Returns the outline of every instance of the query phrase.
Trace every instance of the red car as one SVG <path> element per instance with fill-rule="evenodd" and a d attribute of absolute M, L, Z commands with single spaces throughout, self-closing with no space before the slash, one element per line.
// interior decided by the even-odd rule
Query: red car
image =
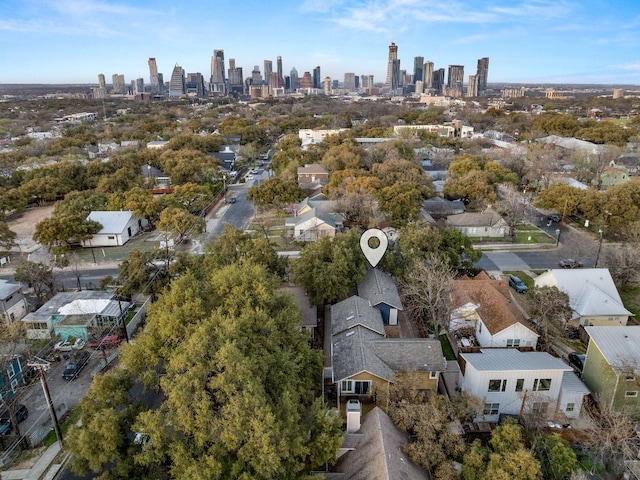
<path fill-rule="evenodd" d="M 117 346 L 121 343 L 121 339 L 116 335 L 104 336 L 101 340 L 92 340 L 89 345 L 93 348 L 98 349 L 108 348 Z"/>

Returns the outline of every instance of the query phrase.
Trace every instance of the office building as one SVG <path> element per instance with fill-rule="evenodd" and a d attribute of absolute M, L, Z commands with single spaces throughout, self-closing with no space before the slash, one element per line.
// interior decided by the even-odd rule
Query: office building
<path fill-rule="evenodd" d="M 423 66 L 423 78 L 422 76 L 423 87 L 425 90 L 433 88 L 433 83 L 434 63 L 430 61 L 426 61 Z"/>
<path fill-rule="evenodd" d="M 136 94 L 140 94 L 144 93 L 144 80 L 143 78 L 139 78 L 135 80 L 134 96 Z"/>
<path fill-rule="evenodd" d="M 98 87 L 94 88 L 91 89 L 93 98 L 106 98 L 107 94 L 105 75 L 103 74 L 99 74 L 98 77 Z"/>
<path fill-rule="evenodd" d="M 449 65 L 448 69 L 447 86 L 447 95 L 454 97 L 461 97 L 462 95 L 464 79 L 464 66 L 460 65 Z"/>
<path fill-rule="evenodd" d="M 285 82 L 283 74 L 282 58 L 281 56 L 277 56 L 277 61 L 276 59 L 277 67 L 277 72 L 279 84 L 279 87 L 285 87 Z"/>
<path fill-rule="evenodd" d="M 215 50 L 211 59 L 211 70 L 210 91 L 215 94 L 222 94 L 226 93 L 225 82 L 224 50 Z"/>
<path fill-rule="evenodd" d="M 157 93 L 160 95 L 164 95 L 165 91 L 165 88 L 163 76 L 162 72 L 157 74 L 158 86 Z"/>
<path fill-rule="evenodd" d="M 389 47 L 388 57 L 387 74 L 385 85 L 393 89 L 393 85 L 394 67 L 395 69 L 394 62 L 398 61 L 397 54 L 398 48 L 393 41 Z M 397 65 L 398 74 L 399 76 L 399 61 Z"/>
<path fill-rule="evenodd" d="M 356 92 L 355 73 L 345 73 L 344 76 L 343 88 L 348 92 Z"/>
<path fill-rule="evenodd" d="M 308 72 L 304 72 L 303 76 L 300 80 L 298 88 L 307 90 L 313 88 L 313 80 L 310 72 L 306 71 Z"/>
<path fill-rule="evenodd" d="M 421 80 L 419 80 L 415 82 L 415 87 L 414 92 L 417 94 L 422 94 L 424 91 L 423 81 Z"/>
<path fill-rule="evenodd" d="M 279 86 L 279 81 L 277 73 L 278 72 L 273 72 L 273 71 L 269 73 L 269 77 L 267 79 L 269 89 L 272 93 L 275 89 L 281 88 Z"/>
<path fill-rule="evenodd" d="M 299 79 L 297 70 L 296 70 L 294 66 L 290 72 L 289 80 L 290 84 L 289 87 L 289 91 L 294 92 L 298 89 L 299 85 Z"/>
<path fill-rule="evenodd" d="M 623 98 L 624 96 L 624 90 L 619 88 L 615 89 L 613 89 L 612 94 L 612 98 L 615 99 Z"/>
<path fill-rule="evenodd" d="M 104 74 L 99 74 L 98 77 L 98 88 L 105 89 L 106 89 L 106 85 L 105 76 Z"/>
<path fill-rule="evenodd" d="M 123 74 L 113 74 L 112 77 L 112 93 L 115 93 L 120 94 L 125 93 L 125 78 Z"/>
<path fill-rule="evenodd" d="M 433 76 L 432 87 L 437 95 L 441 95 L 443 92 L 445 77 L 445 71 L 443 67 L 433 72 Z"/>
<path fill-rule="evenodd" d="M 361 80 L 361 88 L 364 89 L 372 88 L 373 86 L 374 80 L 374 76 L 372 75 L 364 75 L 360 76 Z"/>
<path fill-rule="evenodd" d="M 478 94 L 483 95 L 487 88 L 488 73 L 489 63 L 489 57 L 483 57 L 477 61 L 477 70 L 476 74 L 478 78 Z"/>
<path fill-rule="evenodd" d="M 159 86 L 158 73 L 157 66 L 155 58 L 152 57 L 148 59 L 148 63 L 150 74 L 150 84 L 151 92 L 155 93 L 159 91 L 158 84 Z"/>
<path fill-rule="evenodd" d="M 391 74 L 390 87 L 392 92 L 395 93 L 397 89 L 401 87 L 402 83 L 402 80 L 400 66 L 400 59 L 394 59 L 391 64 L 392 68 L 391 69 Z"/>
<path fill-rule="evenodd" d="M 423 80 L 424 62 L 424 57 L 420 56 L 415 56 L 414 59 L 413 83 L 415 84 L 416 83 Z"/>
<path fill-rule="evenodd" d="M 171 78 L 169 86 L 169 97 L 180 97 L 186 93 L 185 73 L 183 68 L 176 64 L 173 69 Z"/>
<path fill-rule="evenodd" d="M 325 77 L 323 84 L 324 94 L 327 95 L 331 95 L 332 91 L 332 79 L 329 77 Z"/>
<path fill-rule="evenodd" d="M 259 65 L 255 65 L 253 71 L 252 69 L 251 81 L 251 85 L 255 86 L 260 85 L 263 83 L 263 78 L 259 69 Z"/>
<path fill-rule="evenodd" d="M 269 83 L 270 74 L 271 74 L 273 70 L 272 65 L 272 61 L 270 60 L 264 60 L 264 79 L 265 83 Z"/>
<path fill-rule="evenodd" d="M 194 73 L 190 73 L 187 75 L 186 86 L 186 91 L 187 95 L 202 98 L 206 97 L 206 90 L 204 80 L 204 76 L 199 72 Z"/>
<path fill-rule="evenodd" d="M 313 84 L 314 88 L 321 89 L 322 87 L 321 74 L 320 70 L 320 66 L 316 66 L 313 70 Z"/>
<path fill-rule="evenodd" d="M 469 97 L 477 97 L 478 95 L 479 79 L 478 75 L 470 75 L 468 78 L 468 82 L 466 96 Z"/>

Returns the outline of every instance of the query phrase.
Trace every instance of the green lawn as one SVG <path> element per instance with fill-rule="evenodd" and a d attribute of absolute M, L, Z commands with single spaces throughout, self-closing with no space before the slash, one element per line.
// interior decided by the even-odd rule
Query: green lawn
<path fill-rule="evenodd" d="M 556 240 L 552 238 L 544 232 L 537 230 L 516 231 L 514 237 L 514 243 L 520 244 L 535 243 L 539 243 L 554 244 Z"/>
<path fill-rule="evenodd" d="M 522 271 L 503 271 L 504 276 L 505 275 L 513 275 L 517 276 L 525 283 L 528 288 L 528 289 L 532 290 L 534 287 L 534 282 L 533 278 L 529 276 L 529 275 Z"/>
<path fill-rule="evenodd" d="M 60 428 L 62 435 L 63 439 L 66 438 L 67 433 L 71 426 L 77 423 L 80 418 L 80 408 L 76 407 L 68 411 L 62 420 L 60 424 Z M 45 438 L 43 442 L 46 447 L 48 447 L 57 441 L 57 438 L 54 430 L 51 430 Z"/>
<path fill-rule="evenodd" d="M 442 347 L 443 353 L 447 361 L 448 360 L 455 360 L 456 358 L 453 350 L 446 335 L 440 335 L 439 339 Z"/>
<path fill-rule="evenodd" d="M 640 285 L 629 287 L 619 291 L 622 300 L 625 307 L 634 314 L 636 319 L 640 319 Z"/>

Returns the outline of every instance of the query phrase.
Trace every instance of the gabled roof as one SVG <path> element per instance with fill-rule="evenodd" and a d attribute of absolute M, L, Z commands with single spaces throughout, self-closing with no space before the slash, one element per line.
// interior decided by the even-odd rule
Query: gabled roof
<path fill-rule="evenodd" d="M 495 211 L 489 209 L 482 212 L 467 212 L 447 217 L 446 225 L 453 227 L 484 227 L 505 226 L 506 223 L 502 216 Z"/>
<path fill-rule="evenodd" d="M 507 280 L 492 280 L 485 274 L 481 274 L 471 279 L 454 280 L 452 296 L 450 304 L 452 310 L 458 309 L 463 306 L 467 308 L 477 304 L 476 311 L 491 334 L 494 335 L 516 324 L 520 323 L 535 333 L 535 329 L 525 317 L 513 298 L 510 291 Z"/>
<path fill-rule="evenodd" d="M 314 207 L 304 213 L 294 217 L 288 217 L 285 221 L 285 226 L 298 226 L 313 219 L 317 219 L 317 225 L 326 224 L 334 229 L 338 227 L 338 225 L 342 223 L 339 215 L 333 215 L 320 211 L 318 208 Z"/>
<path fill-rule="evenodd" d="M 480 353 L 460 353 L 460 356 L 471 366 L 476 370 L 481 371 L 516 371 L 557 370 L 570 372 L 573 369 L 563 361 L 545 352 L 522 352 L 513 348 L 491 348 L 487 349 L 481 349 Z"/>
<path fill-rule="evenodd" d="M 389 381 L 393 381 L 394 377 L 394 373 L 392 369 L 379 358 L 367 344 L 372 340 L 377 340 L 383 338 L 383 335 L 368 329 L 359 324 L 347 330 L 345 330 L 333 335 L 332 340 L 332 361 L 334 380 L 339 381 L 348 378 L 362 372 L 367 372 L 380 378 Z"/>
<path fill-rule="evenodd" d="M 400 310 L 404 310 L 402 304 L 394 279 L 387 273 L 372 267 L 358 285 L 358 295 L 368 300 L 371 305 L 375 306 L 383 303 Z"/>
<path fill-rule="evenodd" d="M 88 215 L 88 219 L 95 221 L 101 224 L 102 228 L 97 234 L 121 234 L 124 230 L 126 226 L 133 216 L 133 211 L 93 211 Z"/>
<path fill-rule="evenodd" d="M 419 372 L 442 371 L 446 370 L 446 362 L 444 358 L 440 341 L 435 339 L 411 338 L 386 338 L 384 339 L 369 341 L 366 346 L 371 349 L 374 354 L 395 372 Z"/>
<path fill-rule="evenodd" d="M 358 325 L 360 325 L 382 336 L 385 336 L 384 324 L 379 310 L 372 307 L 367 299 L 355 295 L 346 299 L 331 306 L 332 336 Z"/>
<path fill-rule="evenodd" d="M 545 272 L 535 279 L 535 286 L 555 286 L 569 296 L 570 305 L 577 317 L 603 315 L 626 316 L 633 315 L 624 306 L 608 269 L 604 268 L 587 268 L 583 269 L 552 269 Z"/>
<path fill-rule="evenodd" d="M 0 300 L 3 300 L 17 292 L 22 289 L 22 284 L 18 283 L 14 283 L 9 281 L 5 279 L 0 279 Z"/>
<path fill-rule="evenodd" d="M 416 466 L 402 450 L 402 445 L 409 443 L 409 436 L 397 427 L 380 407 L 376 407 L 363 417 L 358 436 L 359 440 L 354 450 L 340 457 L 334 470 L 344 474 L 341 478 L 348 480 L 426 480 L 430 478 L 427 472 Z"/>
<path fill-rule="evenodd" d="M 305 327 L 317 327 L 318 323 L 317 310 L 315 306 L 311 305 L 309 298 L 302 287 L 294 286 L 283 287 L 283 291 L 290 293 L 293 297 L 301 314 L 302 326 Z"/>
<path fill-rule="evenodd" d="M 438 196 L 425 200 L 423 204 L 423 209 L 433 215 L 450 215 L 463 213 L 465 209 L 464 203 L 460 200 L 448 200 Z"/>
<path fill-rule="evenodd" d="M 640 327 L 636 326 L 588 326 L 584 328 L 590 336 L 589 348 L 592 342 L 602 354 L 609 365 L 618 371 L 625 371 L 632 367 L 636 374 L 640 374 Z"/>
<path fill-rule="evenodd" d="M 308 164 L 302 167 L 297 167 L 297 175 L 306 174 L 321 174 L 328 175 L 328 170 L 320 164 L 315 163 L 313 164 Z"/>

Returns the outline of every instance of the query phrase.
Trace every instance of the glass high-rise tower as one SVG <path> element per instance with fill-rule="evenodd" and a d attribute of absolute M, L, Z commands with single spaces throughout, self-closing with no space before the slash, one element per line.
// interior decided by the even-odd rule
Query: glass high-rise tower
<path fill-rule="evenodd" d="M 226 92 L 225 85 L 225 73 L 224 54 L 224 50 L 214 50 L 211 60 L 211 70 L 210 91 L 213 93 L 223 94 Z"/>
<path fill-rule="evenodd" d="M 158 77 L 158 73 L 157 66 L 155 58 L 152 57 L 148 59 L 149 70 L 150 72 L 150 81 L 151 91 L 155 93 L 159 91 L 158 84 L 159 86 Z"/>
<path fill-rule="evenodd" d="M 398 47 L 392 42 L 389 48 L 388 56 L 387 75 L 385 85 L 390 87 L 394 89 L 392 82 L 394 75 L 394 68 L 396 68 L 395 64 L 397 61 L 397 68 L 396 77 L 399 81 L 399 64 L 397 56 Z M 397 82 L 395 87 L 397 89 Z"/>
<path fill-rule="evenodd" d="M 478 78 L 477 84 L 478 86 L 478 94 L 482 96 L 487 88 L 487 84 L 489 63 L 489 57 L 483 57 L 477 61 L 477 70 L 476 74 Z"/>

